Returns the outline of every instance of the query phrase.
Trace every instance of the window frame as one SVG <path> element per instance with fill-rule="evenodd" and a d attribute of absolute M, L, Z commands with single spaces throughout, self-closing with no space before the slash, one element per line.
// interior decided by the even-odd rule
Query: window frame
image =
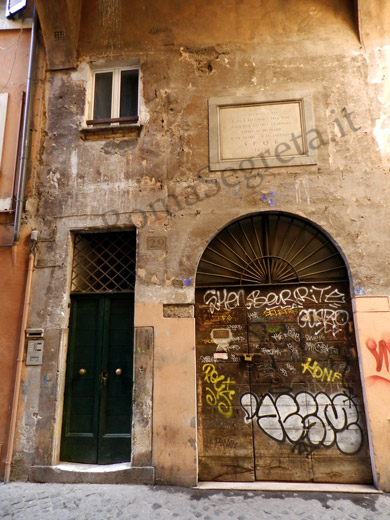
<path fill-rule="evenodd" d="M 128 124 L 133 126 L 139 124 L 140 110 L 140 69 L 139 65 L 128 65 L 130 66 L 110 67 L 105 67 L 93 68 L 91 71 L 91 86 L 88 105 L 86 123 L 87 127 L 118 126 L 123 126 L 123 124 Z M 121 72 L 135 69 L 138 73 L 137 90 L 137 114 L 134 116 L 120 117 L 120 101 L 121 79 Z M 111 118 L 107 119 L 94 119 L 95 85 L 96 87 L 96 75 L 102 73 L 108 73 L 112 73 L 111 107 Z"/>
<path fill-rule="evenodd" d="M 6 125 L 7 114 L 8 102 L 8 92 L 2 92 L 0 95 L 0 173 L 2 170 L 2 164 L 3 148 L 5 139 Z"/>

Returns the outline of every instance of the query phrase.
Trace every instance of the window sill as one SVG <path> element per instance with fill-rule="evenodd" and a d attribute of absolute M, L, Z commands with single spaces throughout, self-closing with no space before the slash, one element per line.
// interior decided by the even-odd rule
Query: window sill
<path fill-rule="evenodd" d="M 80 136 L 82 140 L 94 140 L 116 138 L 137 138 L 140 136 L 143 125 L 138 123 L 136 124 L 105 125 L 94 126 L 88 127 L 84 127 L 80 129 Z"/>

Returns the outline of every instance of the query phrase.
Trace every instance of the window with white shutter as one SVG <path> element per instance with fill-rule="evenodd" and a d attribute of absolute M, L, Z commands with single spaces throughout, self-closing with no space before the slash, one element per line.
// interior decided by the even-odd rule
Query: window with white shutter
<path fill-rule="evenodd" d="M 0 170 L 1 172 L 3 145 L 4 141 L 5 127 L 7 111 L 8 97 L 8 93 L 0 93 Z"/>
<path fill-rule="evenodd" d="M 6 0 L 6 13 L 5 13 L 7 18 L 11 18 L 16 14 L 25 8 L 27 4 L 27 0 Z"/>

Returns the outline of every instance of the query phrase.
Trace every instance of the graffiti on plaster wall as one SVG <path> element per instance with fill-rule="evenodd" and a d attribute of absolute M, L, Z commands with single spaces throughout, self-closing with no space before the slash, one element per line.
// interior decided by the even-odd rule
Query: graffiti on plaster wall
<path fill-rule="evenodd" d="M 359 423 L 359 414 L 357 406 L 353 398 L 344 393 L 329 395 L 321 391 L 314 395 L 303 390 L 295 395 L 289 392 L 283 393 L 275 397 L 270 393 L 263 394 L 259 399 L 252 391 L 241 395 L 241 406 L 245 413 L 244 422 L 248 424 L 255 419 L 260 430 L 273 440 L 279 443 L 291 443 L 293 452 L 309 454 L 322 447 L 329 448 L 335 445 L 342 454 L 352 455 L 358 452 L 363 444 L 363 436 L 362 429 Z"/>
<path fill-rule="evenodd" d="M 227 418 L 231 417 L 233 412 L 232 405 L 232 400 L 236 392 L 229 387 L 236 384 L 230 377 L 225 377 L 224 375 L 220 375 L 216 369 L 214 364 L 210 363 L 203 364 L 202 370 L 204 374 L 204 381 L 208 384 L 206 387 L 206 401 L 211 407 L 216 407 L 221 414 Z"/>
<path fill-rule="evenodd" d="M 376 372 L 380 373 L 380 375 L 373 375 L 366 377 L 366 382 L 369 384 L 379 385 L 378 384 L 386 385 L 386 387 L 390 388 L 390 382 L 389 378 L 390 368 L 390 332 L 383 332 L 380 340 L 377 341 L 371 337 L 367 339 L 365 343 L 367 348 L 371 353 L 375 359 L 376 363 Z"/>
<path fill-rule="evenodd" d="M 377 342 L 372 338 L 368 338 L 366 341 L 366 346 L 371 353 L 374 357 L 376 361 L 376 371 L 381 373 L 383 366 L 383 361 L 387 372 L 389 372 L 389 358 L 388 351 L 390 355 L 390 332 L 382 333 L 382 339 Z"/>

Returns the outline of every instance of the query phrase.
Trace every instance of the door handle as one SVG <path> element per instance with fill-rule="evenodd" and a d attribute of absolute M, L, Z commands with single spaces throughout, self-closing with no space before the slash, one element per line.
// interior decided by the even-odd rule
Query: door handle
<path fill-rule="evenodd" d="M 104 386 L 106 386 L 108 378 L 108 372 L 102 372 L 100 375 L 100 384 Z"/>
<path fill-rule="evenodd" d="M 115 371 L 115 374 L 119 376 L 120 375 L 122 374 L 122 370 L 121 368 L 117 368 Z"/>
<path fill-rule="evenodd" d="M 88 371 L 84 368 L 82 368 L 79 370 L 79 374 L 81 375 L 85 375 L 87 372 Z"/>

